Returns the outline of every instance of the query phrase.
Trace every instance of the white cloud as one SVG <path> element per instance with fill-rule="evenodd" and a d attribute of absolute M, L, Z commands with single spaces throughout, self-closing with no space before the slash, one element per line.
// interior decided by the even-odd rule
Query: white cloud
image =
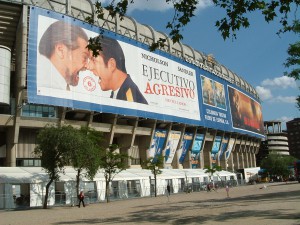
<path fill-rule="evenodd" d="M 173 4 L 169 3 L 166 3 L 166 1 L 160 0 L 135 0 L 133 4 L 129 4 L 127 13 L 129 14 L 135 10 L 139 10 L 144 11 L 142 10 L 154 11 L 158 11 L 163 12 L 173 8 Z M 210 6 L 213 5 L 212 1 L 210 0 L 199 0 L 199 2 L 197 5 L 197 11 L 199 11 L 199 10 Z M 100 3 L 101 1 L 103 5 L 110 3 L 111 3 L 111 0 L 101 0 Z"/>
<path fill-rule="evenodd" d="M 257 85 L 256 90 L 261 100 L 267 100 L 272 98 L 272 94 L 270 90 L 271 89 L 264 88 L 266 87 L 258 86 Z"/>
<path fill-rule="evenodd" d="M 283 103 L 290 103 L 295 104 L 296 102 L 296 97 L 294 96 L 278 96 L 274 98 L 270 101 L 272 102 Z"/>
<path fill-rule="evenodd" d="M 292 78 L 285 76 L 280 76 L 282 77 L 277 77 L 273 79 L 266 79 L 261 82 L 261 86 L 279 87 L 285 89 L 290 87 L 295 88 L 297 87 L 297 84 L 294 78 Z"/>
<path fill-rule="evenodd" d="M 282 122 L 286 122 L 285 123 L 294 119 L 293 117 L 281 116 L 283 117 L 276 119 Z"/>

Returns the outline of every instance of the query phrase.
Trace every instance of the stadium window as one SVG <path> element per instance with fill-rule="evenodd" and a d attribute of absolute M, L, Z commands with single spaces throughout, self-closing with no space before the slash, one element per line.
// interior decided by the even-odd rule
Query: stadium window
<path fill-rule="evenodd" d="M 38 117 L 42 117 L 42 106 L 37 106 L 36 109 L 36 116 Z"/>
<path fill-rule="evenodd" d="M 24 107 L 23 105 L 22 112 L 22 116 L 29 116 L 29 105 L 25 105 Z"/>
<path fill-rule="evenodd" d="M 23 105 L 22 112 L 22 116 L 30 117 L 34 117 L 51 118 L 56 117 L 56 112 L 55 107 L 51 106 L 50 106 L 32 105 L 28 104 L 24 106 Z"/>
<path fill-rule="evenodd" d="M 36 113 L 36 107 L 34 105 L 30 105 L 29 108 L 29 116 L 31 117 L 35 117 Z"/>
<path fill-rule="evenodd" d="M 16 165 L 19 167 L 40 167 L 41 165 L 41 160 L 39 159 L 24 159 L 20 158 L 22 159 L 17 159 L 16 161 Z"/>

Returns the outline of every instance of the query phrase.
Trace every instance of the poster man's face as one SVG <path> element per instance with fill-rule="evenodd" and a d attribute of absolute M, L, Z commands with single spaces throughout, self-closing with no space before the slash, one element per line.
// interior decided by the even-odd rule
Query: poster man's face
<path fill-rule="evenodd" d="M 98 83 L 103 91 L 106 91 L 111 90 L 112 74 L 112 69 L 110 65 L 110 59 L 106 66 L 102 56 L 100 55 L 96 56 L 98 57 L 91 57 L 91 59 L 87 67 L 87 69 L 89 69 L 91 71 L 99 78 Z"/>
<path fill-rule="evenodd" d="M 77 86 L 79 81 L 79 72 L 85 70 L 87 65 L 87 63 L 89 56 L 89 52 L 87 48 L 86 49 L 87 43 L 84 39 L 78 38 L 78 45 L 79 47 L 73 50 L 69 49 L 68 50 L 66 54 L 66 57 L 64 58 L 66 67 L 65 68 L 65 78 L 68 84 L 72 85 L 73 86 Z"/>

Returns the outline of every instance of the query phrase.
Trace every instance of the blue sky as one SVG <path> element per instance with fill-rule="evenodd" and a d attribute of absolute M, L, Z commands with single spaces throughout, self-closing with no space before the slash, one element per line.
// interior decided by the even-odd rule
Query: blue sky
<path fill-rule="evenodd" d="M 283 64 L 288 55 L 287 54 L 288 45 L 297 41 L 297 36 L 291 33 L 282 35 L 279 37 L 276 33 L 280 27 L 278 21 L 272 22 L 268 24 L 260 14 L 254 13 L 250 15 L 250 28 L 241 30 L 237 32 L 237 39 L 234 40 L 230 39 L 224 41 L 214 24 L 219 19 L 224 18 L 224 10 L 217 8 L 211 4 L 210 0 L 200 0 L 196 16 L 192 18 L 192 22 L 183 30 L 184 39 L 181 42 L 190 46 L 197 50 L 206 54 L 212 54 L 218 62 L 245 79 L 258 91 L 261 99 L 264 120 L 278 120 L 285 122 L 300 116 L 300 112 L 296 107 L 296 98 L 299 93 L 299 81 L 284 76 L 283 73 L 288 70 Z M 149 25 L 156 30 L 168 34 L 169 31 L 165 29 L 167 22 L 173 17 L 173 12 L 170 4 L 169 6 L 162 0 L 139 0 L 129 7 L 128 16 L 132 17 L 139 23 Z"/>

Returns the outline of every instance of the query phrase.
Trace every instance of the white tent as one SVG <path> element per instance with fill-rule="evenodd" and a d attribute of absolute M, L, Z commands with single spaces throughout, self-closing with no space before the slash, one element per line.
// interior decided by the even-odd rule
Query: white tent
<path fill-rule="evenodd" d="M 46 184 L 48 183 L 49 179 L 48 175 L 42 167 L 0 167 L 0 208 L 11 208 L 14 204 L 15 200 L 13 197 L 15 194 L 13 189 L 17 186 L 20 190 L 20 194 L 29 196 L 29 206 L 32 207 L 42 205 Z M 191 184 L 196 180 L 198 182 L 208 182 L 209 174 L 202 169 L 161 169 L 162 173 L 157 176 L 158 195 L 164 194 L 168 183 L 171 182 L 174 193 L 178 193 L 182 186 L 182 185 Z M 117 182 L 119 191 L 121 191 L 126 198 L 128 188 L 135 184 L 140 197 L 150 196 L 151 184 L 154 179 L 154 177 L 150 170 L 140 169 L 134 168 L 136 169 L 127 169 L 115 175 L 113 181 Z M 74 204 L 77 195 L 75 186 L 77 171 L 71 167 L 66 167 L 63 173 L 60 173 L 60 178 L 58 182 L 52 184 L 49 190 L 49 205 L 55 204 L 55 195 L 58 191 L 64 194 L 64 204 Z M 80 179 L 80 189 L 85 189 L 89 183 L 94 182 L 95 189 L 93 190 L 97 195 L 95 200 L 100 201 L 105 199 L 105 180 L 103 170 L 99 170 L 92 181 L 89 181 L 84 175 L 84 170 Z M 214 176 L 214 180 L 221 180 L 226 181 L 232 179 L 236 180 L 236 174 L 226 171 L 219 171 Z"/>

